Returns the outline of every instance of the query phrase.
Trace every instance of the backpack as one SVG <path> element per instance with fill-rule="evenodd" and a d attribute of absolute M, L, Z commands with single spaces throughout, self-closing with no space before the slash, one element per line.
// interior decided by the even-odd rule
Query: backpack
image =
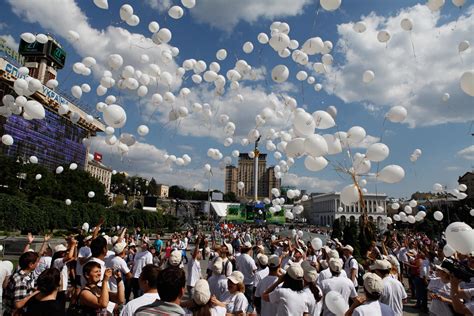
<path fill-rule="evenodd" d="M 235 260 L 234 262 L 229 259 L 224 263 L 223 262 L 223 266 L 222 275 L 226 275 L 227 269 L 229 264 L 233 264 L 231 265 L 232 267 L 232 272 L 235 268 Z"/>
<path fill-rule="evenodd" d="M 365 270 L 363 266 L 359 263 L 357 261 L 354 257 L 352 257 L 351 260 L 356 260 L 356 261 L 358 264 L 357 282 L 359 286 L 363 285 L 364 281 L 363 277 L 365 273 Z"/>

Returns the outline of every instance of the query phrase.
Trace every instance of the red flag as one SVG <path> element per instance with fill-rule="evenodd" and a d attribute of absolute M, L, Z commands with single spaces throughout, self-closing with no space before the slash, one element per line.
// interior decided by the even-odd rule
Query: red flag
<path fill-rule="evenodd" d="M 102 161 L 102 154 L 95 152 L 94 153 L 94 160 L 100 162 Z"/>

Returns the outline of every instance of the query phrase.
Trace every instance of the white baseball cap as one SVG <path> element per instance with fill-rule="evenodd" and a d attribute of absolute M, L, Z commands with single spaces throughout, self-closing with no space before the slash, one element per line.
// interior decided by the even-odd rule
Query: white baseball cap
<path fill-rule="evenodd" d="M 54 253 L 60 252 L 63 251 L 67 251 L 67 247 L 66 247 L 62 244 L 58 244 L 60 245 L 56 245 L 54 248 Z"/>
<path fill-rule="evenodd" d="M 244 279 L 244 275 L 239 271 L 233 271 L 229 277 L 228 278 L 232 283 L 237 284 L 239 283 L 243 283 Z"/>
<path fill-rule="evenodd" d="M 177 266 L 181 263 L 182 257 L 182 252 L 178 250 L 175 250 L 171 252 L 169 260 L 169 264 L 173 266 Z"/>
<path fill-rule="evenodd" d="M 271 255 L 268 259 L 268 265 L 271 267 L 276 267 L 280 264 L 280 260 L 279 256 L 275 255 Z"/>
<path fill-rule="evenodd" d="M 329 261 L 329 266 L 330 270 L 337 273 L 341 272 L 342 268 L 342 264 L 340 260 L 337 258 L 331 258 Z"/>
<path fill-rule="evenodd" d="M 390 270 L 392 266 L 392 265 L 388 260 L 382 259 L 384 260 L 376 260 L 374 264 L 369 267 L 371 271 L 376 270 Z"/>
<path fill-rule="evenodd" d="M 123 251 L 126 247 L 127 245 L 125 241 L 123 241 L 119 243 L 115 243 L 114 247 L 113 248 L 113 252 L 114 250 L 115 254 L 119 254 L 123 252 Z"/>
<path fill-rule="evenodd" d="M 287 270 L 288 275 L 293 279 L 295 280 L 299 280 L 303 278 L 304 274 L 304 272 L 302 268 L 299 264 L 292 264 Z"/>
<path fill-rule="evenodd" d="M 341 249 L 346 250 L 347 250 L 351 252 L 352 254 L 354 250 L 352 246 L 348 245 L 347 245 L 345 246 Z"/>
<path fill-rule="evenodd" d="M 199 279 L 195 284 L 194 291 L 192 296 L 194 301 L 197 305 L 204 305 L 208 303 L 211 297 L 211 294 L 209 285 L 207 281 L 203 279 Z"/>
<path fill-rule="evenodd" d="M 371 294 L 376 294 L 376 293 L 380 294 L 382 293 L 384 288 L 382 279 L 376 274 L 374 273 L 370 273 L 370 272 L 365 274 L 363 278 L 364 280 L 364 288 Z"/>
<path fill-rule="evenodd" d="M 268 261 L 269 261 L 267 256 L 264 254 L 258 254 L 257 257 L 258 262 L 263 266 L 267 266 L 268 265 Z"/>

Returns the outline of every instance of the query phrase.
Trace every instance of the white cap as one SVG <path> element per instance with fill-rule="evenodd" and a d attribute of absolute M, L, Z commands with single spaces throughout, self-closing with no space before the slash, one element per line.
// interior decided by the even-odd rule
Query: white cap
<path fill-rule="evenodd" d="M 232 255 L 233 253 L 233 248 L 231 244 L 229 243 L 224 242 L 224 245 L 227 247 L 228 251 L 228 255 Z"/>
<path fill-rule="evenodd" d="M 237 284 L 239 283 L 243 283 L 244 279 L 244 275 L 239 271 L 233 271 L 229 277 L 228 278 L 232 283 Z"/>
<path fill-rule="evenodd" d="M 268 259 L 268 265 L 271 267 L 276 267 L 280 264 L 280 260 L 279 256 L 275 255 L 271 255 Z"/>
<path fill-rule="evenodd" d="M 365 274 L 363 278 L 364 280 L 364 288 L 371 294 L 376 294 L 376 293 L 380 294 L 382 293 L 384 288 L 382 279 L 376 274 L 374 273 L 370 273 L 370 272 Z"/>
<path fill-rule="evenodd" d="M 213 263 L 212 267 L 212 271 L 217 274 L 221 274 L 223 269 L 223 261 L 221 257 L 217 257 Z"/>
<path fill-rule="evenodd" d="M 293 264 L 286 271 L 291 278 L 295 280 L 297 280 L 302 279 L 304 275 L 304 271 L 303 270 L 299 264 Z"/>
<path fill-rule="evenodd" d="M 330 250 L 328 254 L 328 257 L 331 258 L 338 259 L 340 258 L 339 254 L 337 250 Z"/>
<path fill-rule="evenodd" d="M 119 254 L 123 252 L 127 245 L 125 241 L 121 241 L 120 243 L 115 243 L 114 247 L 113 248 L 113 252 L 114 250 L 115 254 Z"/>
<path fill-rule="evenodd" d="M 178 250 L 175 250 L 171 252 L 169 260 L 169 264 L 173 266 L 177 266 L 181 263 L 182 257 L 182 252 Z"/>
<path fill-rule="evenodd" d="M 352 246 L 348 245 L 347 245 L 345 246 L 341 249 L 346 250 L 347 250 L 351 252 L 352 254 L 354 250 Z"/>
<path fill-rule="evenodd" d="M 198 305 L 204 305 L 208 303 L 211 297 L 211 294 L 209 285 L 207 281 L 203 279 L 199 279 L 195 284 L 194 288 L 193 297 L 192 295 L 194 302 Z"/>
<path fill-rule="evenodd" d="M 63 251 L 67 251 L 67 247 L 66 247 L 62 244 L 58 244 L 60 245 L 56 245 L 54 248 L 54 253 L 60 252 Z"/>
<path fill-rule="evenodd" d="M 374 264 L 370 266 L 370 270 L 390 270 L 392 266 L 392 265 L 389 261 L 384 259 L 385 260 L 376 260 Z"/>
<path fill-rule="evenodd" d="M 342 264 L 341 261 L 337 258 L 331 258 L 329 261 L 329 266 L 330 270 L 337 273 L 341 272 L 342 268 Z"/>
<path fill-rule="evenodd" d="M 267 256 L 264 254 L 258 254 L 257 257 L 258 262 L 263 266 L 267 266 L 268 265 L 268 261 L 269 261 Z"/>
<path fill-rule="evenodd" d="M 89 235 L 87 236 L 82 240 L 85 242 L 92 239 L 92 235 Z"/>
<path fill-rule="evenodd" d="M 316 281 L 318 276 L 317 270 L 313 267 L 311 265 L 311 269 L 309 268 L 304 271 L 304 279 L 307 283 L 308 282 L 312 283 Z"/>

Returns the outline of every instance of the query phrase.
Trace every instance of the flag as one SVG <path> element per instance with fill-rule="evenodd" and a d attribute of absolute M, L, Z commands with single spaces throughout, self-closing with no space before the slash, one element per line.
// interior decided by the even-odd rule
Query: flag
<path fill-rule="evenodd" d="M 94 153 L 94 160 L 100 162 L 102 161 L 102 154 L 95 152 Z"/>

